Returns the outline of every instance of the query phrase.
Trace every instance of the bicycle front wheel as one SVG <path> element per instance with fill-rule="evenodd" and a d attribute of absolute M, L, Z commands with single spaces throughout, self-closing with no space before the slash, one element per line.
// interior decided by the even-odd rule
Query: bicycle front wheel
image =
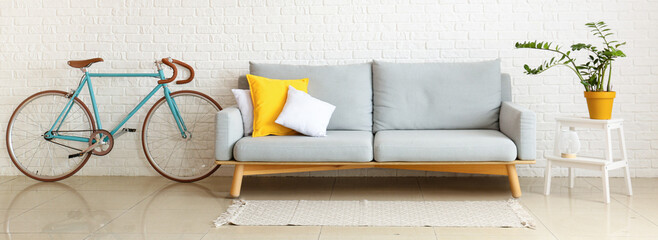
<path fill-rule="evenodd" d="M 142 144 L 144 152 L 151 166 L 161 175 L 175 181 L 182 182 L 191 182 L 203 179 L 217 170 L 219 166 L 215 164 L 214 152 L 215 136 L 215 114 L 222 109 L 219 104 L 211 98 L 200 92 L 183 90 L 171 93 L 174 106 L 170 106 L 164 97 L 157 101 L 149 111 L 144 121 L 142 132 Z M 171 108 L 177 108 L 182 120 L 182 126 L 177 123 L 172 112 Z M 187 129 L 184 137 L 180 130 L 183 126 Z"/>
<path fill-rule="evenodd" d="M 50 90 L 37 93 L 29 97 L 20 104 L 13 113 L 9 121 L 6 134 L 6 142 L 9 155 L 15 166 L 24 174 L 34 179 L 42 181 L 57 181 L 69 177 L 78 171 L 87 161 L 91 155 L 91 152 L 77 157 L 69 158 L 69 155 L 78 153 L 89 146 L 88 142 L 81 142 L 56 138 L 47 139 L 45 133 L 50 130 L 60 114 L 65 108 L 70 99 L 65 91 Z M 63 135 L 84 138 L 88 138 L 95 126 L 89 110 L 79 99 L 75 98 L 71 107 L 66 116 L 53 130 L 53 135 Z"/>

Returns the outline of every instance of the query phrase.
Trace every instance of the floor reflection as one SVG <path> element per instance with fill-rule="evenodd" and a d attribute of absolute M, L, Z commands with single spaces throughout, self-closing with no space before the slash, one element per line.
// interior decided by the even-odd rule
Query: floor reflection
<path fill-rule="evenodd" d="M 8 237 L 12 239 L 12 234 L 21 233 L 29 233 L 40 232 L 45 234 L 58 233 L 91 233 L 101 228 L 112 219 L 109 213 L 103 210 L 94 210 L 90 207 L 89 203 L 80 193 L 70 186 L 66 184 L 57 182 L 38 182 L 23 189 L 15 196 L 7 208 L 7 213 L 3 224 Z M 48 203 L 47 200 L 28 210 L 13 216 L 13 212 L 24 210 L 18 207 L 21 203 L 32 201 L 35 197 L 35 193 L 40 194 L 38 193 L 51 192 L 58 194 L 50 200 L 65 196 L 68 200 L 66 204 L 72 208 L 68 209 L 46 209 L 40 208 Z M 48 194 L 43 194 L 44 197 L 53 196 Z"/>
<path fill-rule="evenodd" d="M 601 201 L 600 179 L 578 178 L 574 188 L 568 188 L 568 178 L 555 178 L 550 196 L 543 195 L 543 178 L 522 178 L 523 196 L 519 200 L 537 222 L 537 229 L 466 228 L 378 228 L 235 226 L 214 227 L 211 222 L 228 207 L 232 200 L 227 198 L 231 177 L 213 177 L 191 184 L 175 183 L 161 177 L 73 177 L 57 183 L 42 183 L 20 176 L 16 177 L 0 177 L 0 233 L 0 239 L 27 239 L 31 240 L 50 239 L 177 239 L 344 239 L 368 237 L 375 239 L 556 239 L 623 239 L 654 240 L 658 234 L 658 179 L 633 179 L 635 195 L 631 197 L 625 196 L 623 178 L 611 179 L 612 202 L 608 205 Z M 505 178 L 385 178 L 284 178 L 254 177 L 245 179 L 242 198 L 249 200 L 259 199 L 266 200 L 303 199 L 347 200 L 362 199 L 399 200 L 417 199 L 443 201 L 478 200 L 500 200 L 509 198 L 509 189 Z"/>
<path fill-rule="evenodd" d="M 99 184 L 101 185 L 114 184 L 106 182 L 100 183 L 90 179 L 94 183 L 87 183 L 85 188 L 71 186 L 61 182 L 36 182 L 14 193 L 6 209 L 0 209 L 4 215 L 2 222 L 6 239 L 29 238 L 28 233 L 38 233 L 48 239 L 57 238 L 65 234 L 78 234 L 73 236 L 93 236 L 93 239 L 159 239 L 163 232 L 180 232 L 180 239 L 185 238 L 186 234 L 204 234 L 210 227 L 211 221 L 230 201 L 225 198 L 226 192 L 212 191 L 213 181 L 197 183 L 185 183 L 165 182 L 149 191 L 143 187 L 135 188 L 127 187 L 128 191 L 113 190 L 109 191 L 102 189 L 111 187 L 100 187 L 101 190 L 93 190 L 89 185 Z"/>

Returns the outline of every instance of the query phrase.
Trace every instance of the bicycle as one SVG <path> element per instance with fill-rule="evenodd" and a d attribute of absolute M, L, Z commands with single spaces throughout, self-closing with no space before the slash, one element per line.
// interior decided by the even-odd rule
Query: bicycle
<path fill-rule="evenodd" d="M 193 182 L 209 176 L 219 168 L 214 159 L 214 114 L 222 109 L 218 103 L 207 95 L 196 91 L 186 90 L 171 92 L 167 85 L 176 79 L 178 72 L 176 64 L 188 69 L 190 74 L 188 79 L 175 81 L 176 85 L 190 83 L 194 77 L 194 68 L 183 62 L 175 59 L 167 58 L 155 62 L 157 73 L 93 73 L 86 71 L 92 64 L 104 61 L 101 57 L 77 61 L 68 61 L 69 66 L 80 69 L 84 73 L 76 89 L 69 92 L 54 90 L 41 91 L 25 99 L 14 111 L 9 121 L 6 134 L 7 149 L 12 162 L 23 174 L 40 181 L 58 181 L 71 176 L 80 170 L 92 155 L 102 156 L 107 154 L 113 149 L 115 139 L 128 132 L 136 132 L 136 129 L 121 127 L 162 88 L 164 96 L 154 103 L 145 117 L 142 127 L 141 137 L 142 149 L 150 165 L 160 174 L 169 179 L 180 182 Z M 159 78 L 156 85 L 112 131 L 103 130 L 91 79 L 95 78 L 112 77 L 148 77 Z M 78 97 L 86 85 L 93 110 L 93 116 L 86 105 Z M 170 78 L 166 78 L 162 64 L 171 68 L 174 72 Z"/>

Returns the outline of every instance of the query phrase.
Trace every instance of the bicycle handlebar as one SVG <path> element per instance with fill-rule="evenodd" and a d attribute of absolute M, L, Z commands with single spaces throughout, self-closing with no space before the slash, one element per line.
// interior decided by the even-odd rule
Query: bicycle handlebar
<path fill-rule="evenodd" d="M 189 78 L 184 80 L 180 80 L 176 81 L 176 84 L 184 84 L 188 83 L 192 81 L 195 75 L 193 68 L 189 65 L 181 61 L 175 59 L 167 58 L 163 58 L 162 63 L 172 68 L 173 72 L 172 76 L 169 78 L 162 80 L 158 81 L 158 84 L 162 84 L 169 83 L 175 80 L 178 74 L 177 67 L 173 64 L 177 64 L 184 67 L 189 70 L 190 74 Z"/>
<path fill-rule="evenodd" d="M 189 65 L 181 61 L 174 59 L 173 58 L 173 63 L 175 63 L 188 69 L 190 74 L 187 80 L 180 80 L 176 81 L 176 84 L 185 84 L 191 82 L 195 76 L 195 73 L 192 67 Z"/>

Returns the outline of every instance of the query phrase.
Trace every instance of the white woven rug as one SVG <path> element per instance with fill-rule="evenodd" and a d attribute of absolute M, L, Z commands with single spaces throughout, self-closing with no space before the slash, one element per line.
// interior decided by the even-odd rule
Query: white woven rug
<path fill-rule="evenodd" d="M 262 200 L 235 200 L 231 206 L 214 221 L 216 227 L 228 224 L 251 226 L 399 226 L 403 227 L 420 226 L 471 227 L 481 227 L 534 228 L 533 220 L 530 216 L 516 200 L 511 199 L 506 201 L 354 201 L 314 201 L 300 200 L 284 201 Z"/>

